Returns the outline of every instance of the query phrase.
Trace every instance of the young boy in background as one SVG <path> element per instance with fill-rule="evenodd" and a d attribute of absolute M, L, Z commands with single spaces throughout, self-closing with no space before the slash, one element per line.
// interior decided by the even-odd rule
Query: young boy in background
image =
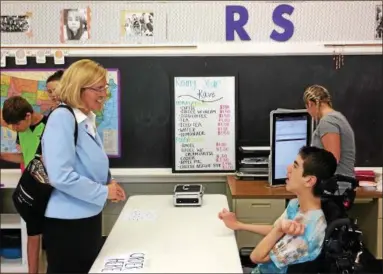
<path fill-rule="evenodd" d="M 4 103 L 2 111 L 2 118 L 7 125 L 12 127 L 12 130 L 16 131 L 21 153 L 1 153 L 0 158 L 6 161 L 27 165 L 34 157 L 38 146 L 40 142 L 40 137 L 43 132 L 47 121 L 47 117 L 34 111 L 32 107 L 27 100 L 19 96 L 14 96 L 7 99 Z M 28 236 L 27 245 L 28 263 L 29 273 L 38 273 L 39 265 L 39 259 L 41 235 L 43 227 L 43 218 L 39 219 L 34 219 L 33 222 L 26 222 L 27 232 Z"/>
<path fill-rule="evenodd" d="M 48 96 L 51 101 L 52 105 L 48 110 L 43 113 L 43 115 L 47 115 L 56 108 L 59 103 L 55 91 L 60 80 L 64 72 L 63 70 L 58 70 L 47 78 L 46 83 L 46 91 L 48 94 Z M 19 142 L 18 135 L 16 141 L 16 146 L 18 151 L 21 152 Z M 1 126 L 4 126 L 9 127 L 4 121 L 1 116 Z M 25 167 L 23 161 L 20 165 L 21 172 L 23 172 Z M 0 111 L 1 113 L 1 108 Z"/>
<path fill-rule="evenodd" d="M 47 92 L 49 97 L 53 104 L 49 111 L 50 112 L 54 109 L 56 108 L 59 103 L 59 102 L 56 95 L 56 91 L 55 91 L 60 80 L 64 72 L 63 70 L 58 70 L 47 78 L 46 83 L 46 92 Z"/>
<path fill-rule="evenodd" d="M 38 145 L 40 141 L 40 137 L 48 118 L 42 114 L 34 112 L 33 108 L 26 100 L 21 97 L 16 96 L 10 98 L 4 102 L 3 110 L 1 111 L 1 126 L 6 126 L 17 132 L 16 144 L 17 148 L 20 153 L 1 153 L 0 159 L 15 163 L 20 163 L 20 168 L 23 173 L 24 169 L 33 158 Z M 39 267 L 39 261 L 40 247 L 42 228 L 42 220 L 36 220 L 36 222 L 27 224 L 28 244 L 27 243 L 28 263 L 29 273 L 38 273 Z M 59 103 L 57 99 L 55 91 L 60 80 L 64 72 L 63 70 L 58 70 L 47 78 L 46 83 L 46 91 L 49 97 L 52 102 L 52 106 L 44 114 L 48 114 L 56 108 Z M 31 136 L 30 140 L 25 137 Z"/>

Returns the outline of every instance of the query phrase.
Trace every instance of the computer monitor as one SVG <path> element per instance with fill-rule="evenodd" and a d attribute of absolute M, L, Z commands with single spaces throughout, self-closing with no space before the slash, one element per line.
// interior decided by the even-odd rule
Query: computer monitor
<path fill-rule="evenodd" d="M 312 117 L 305 111 L 290 111 L 286 112 L 271 112 L 271 154 L 270 165 L 271 169 L 269 181 L 271 186 L 275 186 L 284 185 L 287 178 L 287 168 L 295 159 L 301 147 L 308 145 L 310 146 L 312 129 Z"/>

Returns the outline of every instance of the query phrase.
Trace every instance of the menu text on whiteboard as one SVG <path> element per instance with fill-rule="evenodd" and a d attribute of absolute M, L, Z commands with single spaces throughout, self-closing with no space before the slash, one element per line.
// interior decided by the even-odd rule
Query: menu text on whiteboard
<path fill-rule="evenodd" d="M 236 85 L 234 76 L 225 77 L 174 77 L 174 130 L 173 134 L 174 138 L 174 162 L 173 171 L 186 172 L 232 171 L 235 170 L 236 135 L 235 126 L 235 101 Z"/>

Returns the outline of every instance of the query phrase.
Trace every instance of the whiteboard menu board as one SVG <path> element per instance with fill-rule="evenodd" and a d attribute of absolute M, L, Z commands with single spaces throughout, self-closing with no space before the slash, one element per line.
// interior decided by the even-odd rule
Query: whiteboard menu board
<path fill-rule="evenodd" d="M 173 150 L 174 154 L 173 163 L 173 172 L 231 172 L 235 170 L 236 150 L 236 126 L 235 122 L 236 114 L 236 79 L 233 75 L 229 77 L 174 77 L 173 86 Z"/>

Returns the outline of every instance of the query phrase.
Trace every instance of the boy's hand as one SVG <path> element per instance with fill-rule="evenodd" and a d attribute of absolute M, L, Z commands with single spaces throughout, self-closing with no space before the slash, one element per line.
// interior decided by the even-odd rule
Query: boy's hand
<path fill-rule="evenodd" d="M 240 224 L 237 219 L 235 213 L 231 212 L 226 209 L 223 209 L 220 213 L 219 211 L 218 218 L 220 219 L 224 222 L 225 226 L 233 230 L 238 230 Z"/>
<path fill-rule="evenodd" d="M 305 230 L 305 225 L 295 220 L 283 219 L 281 221 L 277 223 L 277 227 L 279 231 L 285 234 L 295 236 L 303 235 Z"/>

